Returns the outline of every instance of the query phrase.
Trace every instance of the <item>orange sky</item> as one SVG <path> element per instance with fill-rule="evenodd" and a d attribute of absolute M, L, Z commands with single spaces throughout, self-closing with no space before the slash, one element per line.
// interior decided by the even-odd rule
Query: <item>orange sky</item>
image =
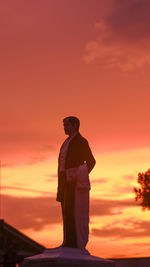
<path fill-rule="evenodd" d="M 81 132 L 88 140 L 97 162 L 95 169 L 91 172 L 91 203 L 90 240 L 88 246 L 90 252 L 101 257 L 126 256 L 149 256 L 149 238 L 150 232 L 149 211 L 143 212 L 134 200 L 133 188 L 136 184 L 137 173 L 149 169 L 150 147 L 150 129 L 149 118 L 150 80 L 149 76 L 150 64 L 150 16 L 150 3 L 146 0 L 109 0 L 105 1 L 93 0 L 82 1 L 78 0 L 37 0 L 36 3 L 28 0 L 2 1 L 0 13 L 0 54 L 1 62 L 0 67 L 1 85 L 0 124 L 0 158 L 2 162 L 2 216 L 7 222 L 16 227 L 34 239 L 48 247 L 59 245 L 62 239 L 62 222 L 59 204 L 55 200 L 57 184 L 57 160 L 59 148 L 65 137 L 62 125 L 62 119 L 67 115 L 77 115 L 81 121 Z"/>

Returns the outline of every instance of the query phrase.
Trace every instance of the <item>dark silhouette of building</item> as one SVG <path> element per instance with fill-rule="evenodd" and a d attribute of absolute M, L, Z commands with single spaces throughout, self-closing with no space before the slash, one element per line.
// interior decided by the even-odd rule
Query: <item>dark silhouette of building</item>
<path fill-rule="evenodd" d="M 28 237 L 1 219 L 0 222 L 0 267 L 15 267 L 17 263 L 21 262 L 25 257 L 32 256 L 41 253 L 45 248 L 45 247 L 39 244 Z"/>

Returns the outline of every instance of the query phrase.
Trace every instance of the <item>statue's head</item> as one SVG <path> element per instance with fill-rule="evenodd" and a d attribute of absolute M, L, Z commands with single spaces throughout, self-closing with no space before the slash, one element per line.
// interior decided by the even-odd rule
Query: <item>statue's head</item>
<path fill-rule="evenodd" d="M 70 116 L 65 118 L 64 117 L 63 122 L 65 134 L 69 135 L 70 136 L 76 132 L 80 131 L 79 130 L 80 124 L 80 122 L 78 118 L 73 116 Z"/>

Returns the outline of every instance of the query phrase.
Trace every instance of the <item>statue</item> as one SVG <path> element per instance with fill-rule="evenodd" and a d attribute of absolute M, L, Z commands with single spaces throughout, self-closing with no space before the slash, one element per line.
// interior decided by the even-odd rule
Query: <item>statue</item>
<path fill-rule="evenodd" d="M 57 201 L 61 202 L 63 221 L 63 241 L 62 245 L 56 248 L 47 248 L 40 254 L 26 258 L 18 267 L 44 266 L 42 267 L 53 266 L 79 266 L 115 267 L 115 262 L 92 256 L 85 248 L 88 241 L 89 229 L 89 193 L 90 187 L 89 174 L 95 164 L 95 160 L 87 141 L 79 132 L 80 121 L 77 117 L 70 116 L 63 120 L 65 134 L 69 135 L 62 145 L 60 151 L 58 163 L 58 182 Z"/>
<path fill-rule="evenodd" d="M 84 250 L 88 241 L 89 229 L 89 192 L 90 188 L 89 173 L 93 168 L 96 162 L 93 156 L 90 148 L 87 141 L 79 132 L 80 120 L 75 117 L 71 116 L 67 117 L 63 120 L 63 123 L 65 134 L 69 136 L 64 142 L 61 147 L 58 162 L 58 180 L 57 201 L 61 202 L 62 213 L 63 221 L 63 244 L 59 247 L 66 247 L 83 249 Z"/>

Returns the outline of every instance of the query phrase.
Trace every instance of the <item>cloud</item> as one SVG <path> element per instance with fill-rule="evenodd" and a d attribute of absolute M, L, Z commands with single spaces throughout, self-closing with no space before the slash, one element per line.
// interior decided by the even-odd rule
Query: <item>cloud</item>
<path fill-rule="evenodd" d="M 127 40 L 128 41 L 132 42 L 133 41 L 140 41 L 146 38 L 150 38 L 150 15 L 149 17 L 150 9 L 150 1 L 148 0 L 128 0 L 124 1 L 116 0 L 114 2 L 114 8 L 111 14 L 107 17 L 107 22 L 110 26 L 114 34 L 116 33 L 116 35 Z"/>
<path fill-rule="evenodd" d="M 35 121 L 34 125 L 32 122 L 34 116 L 34 121 L 38 120 L 35 116 L 34 112 L 29 120 L 28 115 L 22 108 L 24 114 L 16 113 L 20 115 L 19 119 L 15 113 L 17 109 L 13 109 L 13 117 L 11 121 L 9 121 L 8 114 L 8 109 L 6 110 L 5 115 L 2 122 L 1 121 L 2 126 L 0 130 L 0 145 L 1 149 L 0 153 L 0 157 L 3 167 L 13 167 L 17 165 L 27 163 L 32 164 L 45 161 L 48 158 L 55 154 L 57 145 L 54 135 L 49 128 L 45 129 L 44 126 L 39 129 Z M 41 122 L 43 124 L 43 118 Z M 26 123 L 28 119 L 28 124 Z"/>
<path fill-rule="evenodd" d="M 55 198 L 53 197 L 35 197 L 37 198 L 29 197 L 17 197 L 5 195 L 3 195 L 2 200 L 5 209 L 4 212 L 4 219 L 13 226 L 19 229 L 28 229 L 30 228 L 36 231 L 38 231 L 42 229 L 45 225 L 51 224 L 60 223 L 62 219 L 60 210 L 59 205 Z"/>
<path fill-rule="evenodd" d="M 125 186 L 123 187 L 119 187 L 118 190 L 119 193 L 129 193 L 133 192 L 133 187 L 129 186 Z"/>
<path fill-rule="evenodd" d="M 49 178 L 44 181 L 51 182 L 55 182 L 57 180 L 53 178 Z"/>
<path fill-rule="evenodd" d="M 56 152 L 56 147 L 55 145 L 47 144 L 42 144 L 46 138 L 45 139 L 43 135 L 33 136 L 32 133 L 30 137 L 29 138 L 29 133 L 25 132 L 17 133 L 12 133 L 12 129 L 10 129 L 10 136 L 3 134 L 1 137 L 0 143 L 1 147 L 1 157 L 2 167 L 5 168 L 12 168 L 17 166 L 21 164 L 32 165 L 40 162 L 44 162 Z M 1 129 L 0 131 L 0 136 L 1 134 Z"/>
<path fill-rule="evenodd" d="M 41 151 L 48 152 L 54 150 L 55 150 L 55 146 L 47 144 L 43 145 L 42 145 L 40 149 Z"/>
<path fill-rule="evenodd" d="M 124 221 L 124 223 L 125 227 L 121 227 L 117 226 L 117 225 L 119 221 L 116 221 L 115 223 L 116 225 L 107 224 L 100 229 L 94 228 L 91 230 L 91 234 L 92 234 L 99 237 L 106 238 L 114 237 L 115 239 L 130 238 L 135 238 L 146 237 L 150 236 L 150 222 L 146 221 L 137 221 L 134 219 L 131 218 Z"/>
<path fill-rule="evenodd" d="M 103 20 L 95 23 L 94 28 L 97 34 L 97 38 L 88 42 L 85 48 L 86 53 L 84 59 L 85 63 L 89 63 L 95 60 L 99 60 L 102 66 L 106 68 L 112 68 L 116 67 L 121 69 L 123 71 L 129 71 L 142 68 L 142 67 L 150 65 L 150 15 L 149 17 L 150 9 L 150 2 L 147 0 L 130 0 L 124 1 L 116 0 L 114 3 L 114 7 L 111 12 L 109 16 Z"/>
<path fill-rule="evenodd" d="M 2 166 L 0 167 L 5 168 L 9 168 L 13 167 L 18 163 L 12 162 L 8 162 L 0 165 Z"/>
<path fill-rule="evenodd" d="M 60 203 L 56 202 L 56 197 L 51 196 L 35 197 L 21 197 L 6 195 L 2 195 L 2 204 L 3 216 L 6 221 L 15 227 L 19 229 L 28 229 L 30 228 L 36 231 L 40 231 L 43 227 L 47 225 L 52 224 L 62 223 L 62 219 L 61 212 Z M 122 213 L 122 209 L 126 207 L 131 207 L 136 205 L 135 201 L 131 200 L 115 200 L 117 201 L 107 200 L 91 199 L 90 212 L 90 216 L 104 216 L 108 215 L 111 216 Z"/>
<path fill-rule="evenodd" d="M 137 204 L 133 199 L 119 200 L 113 200 L 95 199 L 91 199 L 90 206 L 90 212 L 91 216 L 102 216 L 111 215 L 122 214 L 122 209 L 128 207 L 132 207 L 137 206 Z"/>
<path fill-rule="evenodd" d="M 37 163 L 45 161 L 47 158 L 47 156 L 34 156 L 33 158 L 32 156 L 30 160 L 25 163 L 28 165 L 33 165 Z"/>
<path fill-rule="evenodd" d="M 51 182 L 56 182 L 56 179 L 52 178 L 49 178 L 44 181 Z"/>
<path fill-rule="evenodd" d="M 56 174 L 51 174 L 48 176 L 55 178 L 57 178 L 58 175 Z"/>
<path fill-rule="evenodd" d="M 45 174 L 46 177 L 55 178 L 57 178 L 57 174 Z"/>
<path fill-rule="evenodd" d="M 131 180 L 136 180 L 136 177 L 132 175 L 125 175 L 124 174 L 123 179 L 133 181 Z"/>
<path fill-rule="evenodd" d="M 99 178 L 97 179 L 91 179 L 91 183 L 94 184 L 96 184 L 99 183 L 97 184 L 102 183 L 106 183 L 108 180 L 105 178 Z"/>
<path fill-rule="evenodd" d="M 15 190 L 28 192 L 39 193 L 45 195 L 46 194 L 47 195 L 54 194 L 47 191 L 38 190 L 25 188 L 18 186 L 2 186 L 1 188 L 4 190 L 10 189 L 11 190 Z"/>
<path fill-rule="evenodd" d="M 58 179 L 55 179 L 59 176 L 56 174 L 46 174 L 45 176 L 50 178 L 44 179 L 48 182 L 54 182 Z"/>

